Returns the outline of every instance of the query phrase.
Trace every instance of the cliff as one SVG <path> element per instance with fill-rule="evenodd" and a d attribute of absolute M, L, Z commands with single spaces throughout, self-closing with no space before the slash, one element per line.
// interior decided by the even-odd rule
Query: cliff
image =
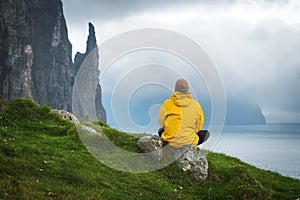
<path fill-rule="evenodd" d="M 94 108 L 90 108 L 96 110 L 96 115 L 97 119 L 101 119 L 102 121 L 106 122 L 106 113 L 102 104 L 101 95 L 101 87 L 99 83 L 99 75 L 100 75 L 98 67 L 99 65 L 99 54 L 96 39 L 94 26 L 89 22 L 89 32 L 86 48 L 86 52 L 84 53 L 77 52 L 75 56 L 74 63 L 74 67 L 76 71 L 76 78 L 84 80 L 80 80 L 80 86 L 83 91 L 80 95 L 82 96 L 79 101 L 75 100 L 76 103 L 83 104 L 91 104 L 89 101 L 83 100 L 87 97 L 84 95 L 90 96 L 90 98 L 95 98 L 95 104 L 92 104 Z M 86 112 L 88 111 L 82 107 L 86 106 L 82 104 L 76 112 L 77 116 L 79 116 L 85 119 L 93 120 Z M 86 69 L 80 70 L 81 74 L 77 74 L 77 73 L 81 67 Z M 82 65 L 89 65 L 87 66 L 80 66 Z M 97 85 L 94 84 L 97 83 Z"/>
<path fill-rule="evenodd" d="M 227 98 L 227 108 L 225 122 L 226 125 L 250 125 L 265 124 L 266 120 L 259 105 L 255 104 L 255 103 L 244 100 L 235 99 L 231 98 Z"/>
<path fill-rule="evenodd" d="M 40 104 L 47 104 L 52 107 L 58 109 L 63 109 L 68 111 L 72 111 L 72 98 L 73 86 L 78 67 L 72 61 L 72 46 L 68 38 L 67 28 L 63 12 L 61 0 L 2 0 L 0 3 L 0 96 L 4 96 L 6 100 L 22 97 L 28 97 L 33 99 Z M 101 103 L 101 87 L 99 86 L 96 100 L 97 104 L 97 115 L 101 120 L 106 121 L 105 112 Z M 89 37 L 88 43 L 89 49 L 96 46 L 95 34 Z M 82 61 L 86 55 L 82 55 Z"/>

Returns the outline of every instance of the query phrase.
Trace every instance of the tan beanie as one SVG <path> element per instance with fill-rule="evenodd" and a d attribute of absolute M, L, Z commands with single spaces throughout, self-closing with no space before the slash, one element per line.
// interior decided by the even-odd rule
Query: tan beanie
<path fill-rule="evenodd" d="M 175 92 L 188 93 L 189 89 L 189 85 L 187 81 L 188 80 L 183 79 L 185 78 L 181 78 L 177 80 L 176 83 L 175 88 Z"/>

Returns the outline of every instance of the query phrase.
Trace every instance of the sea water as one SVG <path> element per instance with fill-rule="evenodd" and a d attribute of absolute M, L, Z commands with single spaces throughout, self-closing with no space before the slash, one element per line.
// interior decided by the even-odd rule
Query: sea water
<path fill-rule="evenodd" d="M 208 143 L 212 143 L 208 150 L 215 152 L 223 153 L 230 156 L 238 158 L 243 161 L 256 167 L 280 173 L 282 175 L 300 179 L 300 124 L 266 124 L 264 125 L 238 126 L 224 126 L 218 139 L 212 136 L 209 139 Z M 145 133 L 157 135 L 158 126 L 154 126 L 143 129 Z M 141 133 L 140 129 L 136 130 L 131 127 L 128 127 L 122 131 L 134 133 Z M 200 145 L 200 149 L 205 147 Z M 207 129 L 206 125 L 203 129 Z"/>
<path fill-rule="evenodd" d="M 265 124 L 267 125 L 243 126 L 225 126 L 217 142 L 212 151 L 223 153 L 230 156 L 236 157 L 243 161 L 259 168 L 269 170 L 280 173 L 282 175 L 300 179 L 300 124 Z"/>

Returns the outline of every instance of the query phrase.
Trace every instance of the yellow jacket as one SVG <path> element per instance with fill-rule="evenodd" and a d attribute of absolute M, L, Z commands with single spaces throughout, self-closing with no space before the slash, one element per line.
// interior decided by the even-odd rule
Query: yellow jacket
<path fill-rule="evenodd" d="M 159 124 L 165 129 L 161 137 L 163 140 L 167 141 L 174 147 L 180 148 L 184 145 L 189 144 L 197 145 L 199 138 L 196 133 L 201 130 L 204 122 L 204 117 L 202 109 L 198 102 L 193 99 L 192 94 L 182 93 L 178 92 L 174 92 L 171 97 L 164 102 L 160 109 L 158 117 Z"/>

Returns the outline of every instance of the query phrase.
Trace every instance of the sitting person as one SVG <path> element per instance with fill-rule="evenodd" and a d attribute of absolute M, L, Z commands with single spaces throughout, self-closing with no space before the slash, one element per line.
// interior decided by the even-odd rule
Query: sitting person
<path fill-rule="evenodd" d="M 187 144 L 191 144 L 196 146 L 201 144 L 207 140 L 210 134 L 207 130 L 201 130 L 204 122 L 204 115 L 201 107 L 198 102 L 193 99 L 192 94 L 188 93 L 189 91 L 189 84 L 185 79 L 181 78 L 176 81 L 175 90 L 172 94 L 172 96 L 163 103 L 160 109 L 158 116 L 158 120 L 161 127 L 158 132 L 159 136 L 165 141 L 169 143 L 172 147 L 180 148 Z"/>

